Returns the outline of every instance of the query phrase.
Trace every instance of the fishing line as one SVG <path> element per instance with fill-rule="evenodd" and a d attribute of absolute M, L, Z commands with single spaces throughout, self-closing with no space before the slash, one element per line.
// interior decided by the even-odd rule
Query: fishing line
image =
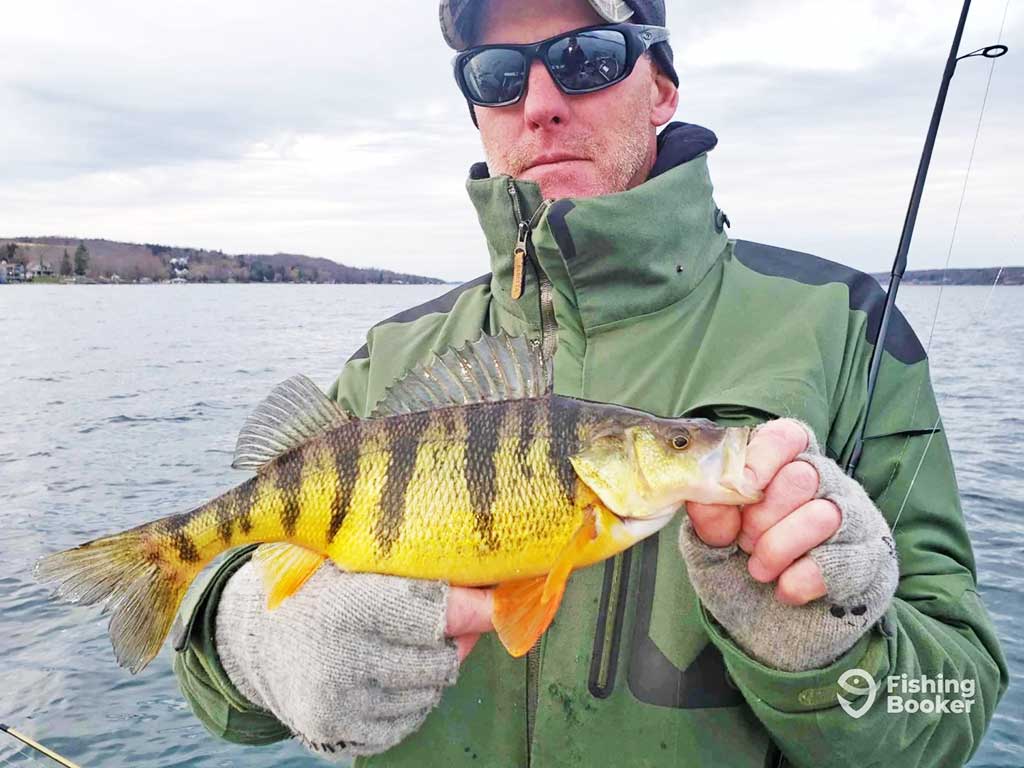
<path fill-rule="evenodd" d="M 932 321 L 925 350 L 926 359 L 930 352 L 939 313 L 947 276 L 971 173 L 992 83 L 996 59 L 992 58 L 973 140 L 950 241 Z M 917 479 L 941 421 L 939 414 L 929 433 L 926 443 L 891 528 L 894 532 Z M 985 314 L 1004 268 L 1000 267 L 981 310 L 968 327 L 976 325 Z M 1010 0 L 1006 1 L 996 44 L 1002 44 Z M 923 386 L 923 382 L 919 387 L 912 412 L 912 422 L 918 407 Z M 897 465 L 901 464 L 909 445 L 907 440 Z"/>
<path fill-rule="evenodd" d="M 928 451 L 940 424 L 941 420 L 941 415 L 936 420 L 929 434 L 923 451 L 912 476 L 910 484 L 892 525 L 891 530 L 895 532 L 899 519 L 907 503 L 912 489 L 922 468 L 924 460 L 927 456 Z M 999 267 L 995 280 L 990 288 L 984 304 L 981 310 L 968 327 L 973 327 L 986 313 L 993 294 L 1005 267 Z M 946 399 L 945 394 L 942 399 Z"/>
<path fill-rule="evenodd" d="M 877 332 L 867 374 L 867 394 L 863 415 L 851 437 L 852 447 L 844 469 L 849 476 L 854 477 L 865 447 L 865 429 L 871 417 L 872 406 L 886 346 L 887 334 L 892 316 L 897 313 L 896 300 L 908 263 L 908 257 L 934 150 L 949 89 L 960 61 L 973 57 L 998 58 L 1008 53 L 1008 47 L 1001 44 L 987 46 L 963 55 L 959 54 L 972 0 L 964 0 L 930 120 L 896 254 L 892 266 L 888 288 L 884 293 L 885 299 L 879 319 Z M 916 415 L 917 402 L 921 391 L 919 387 L 911 417 Z M 1004 24 L 1009 1 L 1004 12 Z M 900 467 L 897 461 L 894 472 Z M 946 275 L 944 267 L 943 283 Z"/>
<path fill-rule="evenodd" d="M 990 67 L 985 88 L 981 107 L 957 210 L 947 255 L 943 268 L 943 274 L 932 323 L 926 347 L 926 355 L 930 350 L 945 285 L 946 274 L 949 267 L 972 169 L 991 86 L 996 61 L 994 57 L 990 62 Z M 1003 36 L 1010 0 L 1007 0 L 996 44 L 1002 44 Z"/>

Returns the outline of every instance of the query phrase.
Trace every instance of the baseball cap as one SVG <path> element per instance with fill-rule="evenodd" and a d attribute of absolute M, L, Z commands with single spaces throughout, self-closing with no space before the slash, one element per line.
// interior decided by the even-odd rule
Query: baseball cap
<path fill-rule="evenodd" d="M 482 0 L 441 0 L 439 11 L 442 32 L 448 45 L 456 50 L 464 50 L 472 46 L 477 33 L 478 13 L 483 4 Z M 664 0 L 587 0 L 601 17 L 610 23 L 620 23 L 627 22 L 660 26 L 666 26 L 666 14 Z M 673 53 L 667 41 L 653 45 L 651 53 L 659 68 L 678 86 L 679 80 L 673 64 Z"/>

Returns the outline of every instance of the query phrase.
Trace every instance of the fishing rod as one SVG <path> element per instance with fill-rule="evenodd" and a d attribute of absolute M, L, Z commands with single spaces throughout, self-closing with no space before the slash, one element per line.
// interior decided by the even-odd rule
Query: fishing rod
<path fill-rule="evenodd" d="M 40 744 L 28 736 L 23 734 L 6 724 L 0 723 L 0 731 L 6 733 L 39 753 L 44 755 L 65 768 L 80 768 L 78 765 Z"/>
<path fill-rule="evenodd" d="M 958 57 L 963 33 L 971 5 L 971 0 L 965 0 L 961 13 L 949 56 L 947 60 L 920 161 L 896 255 L 891 271 L 885 304 L 879 322 L 868 374 L 867 399 L 864 418 L 856 430 L 853 450 L 845 469 L 847 474 L 852 477 L 861 458 L 864 444 L 864 434 L 870 413 L 888 331 L 899 287 L 907 266 L 907 255 L 910 248 L 921 200 L 950 83 L 955 73 L 957 63 L 961 60 L 979 56 L 992 59 L 998 58 L 1008 53 L 1008 46 L 1001 44 L 989 45 Z"/>

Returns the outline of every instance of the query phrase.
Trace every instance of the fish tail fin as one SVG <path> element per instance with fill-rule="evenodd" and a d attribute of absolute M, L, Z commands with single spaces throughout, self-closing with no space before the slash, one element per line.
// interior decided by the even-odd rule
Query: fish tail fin
<path fill-rule="evenodd" d="M 104 613 L 111 614 L 108 630 L 118 663 L 135 674 L 145 667 L 157 654 L 170 629 L 178 608 L 191 582 L 205 563 L 178 561 L 172 562 L 155 547 L 157 536 L 154 524 L 148 524 L 117 534 L 97 539 L 67 550 L 44 556 L 35 565 L 34 574 L 40 582 L 56 584 L 56 595 L 70 602 L 89 605 L 104 603 Z"/>

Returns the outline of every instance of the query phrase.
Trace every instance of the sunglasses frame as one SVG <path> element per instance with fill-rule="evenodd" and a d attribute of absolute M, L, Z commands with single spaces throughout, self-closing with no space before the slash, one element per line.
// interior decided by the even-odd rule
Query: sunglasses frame
<path fill-rule="evenodd" d="M 528 89 L 529 73 L 535 60 L 541 61 L 552 80 L 561 91 L 568 95 L 578 95 L 599 91 L 616 84 L 627 78 L 633 70 L 637 60 L 656 43 L 667 42 L 669 38 L 669 31 L 666 27 L 625 23 L 594 25 L 568 31 L 535 43 L 525 44 L 491 44 L 473 47 L 457 53 L 452 62 L 456 81 L 465 98 L 473 105 L 481 107 L 501 107 L 514 105 L 524 97 Z M 553 72 L 547 58 L 547 53 L 554 44 L 567 38 L 595 30 L 621 31 L 626 42 L 626 58 L 622 74 L 613 80 L 588 89 L 570 90 L 563 86 Z M 523 87 L 515 99 L 496 103 L 481 102 L 471 95 L 464 73 L 466 62 L 479 53 L 491 49 L 513 50 L 522 54 L 525 60 Z"/>

